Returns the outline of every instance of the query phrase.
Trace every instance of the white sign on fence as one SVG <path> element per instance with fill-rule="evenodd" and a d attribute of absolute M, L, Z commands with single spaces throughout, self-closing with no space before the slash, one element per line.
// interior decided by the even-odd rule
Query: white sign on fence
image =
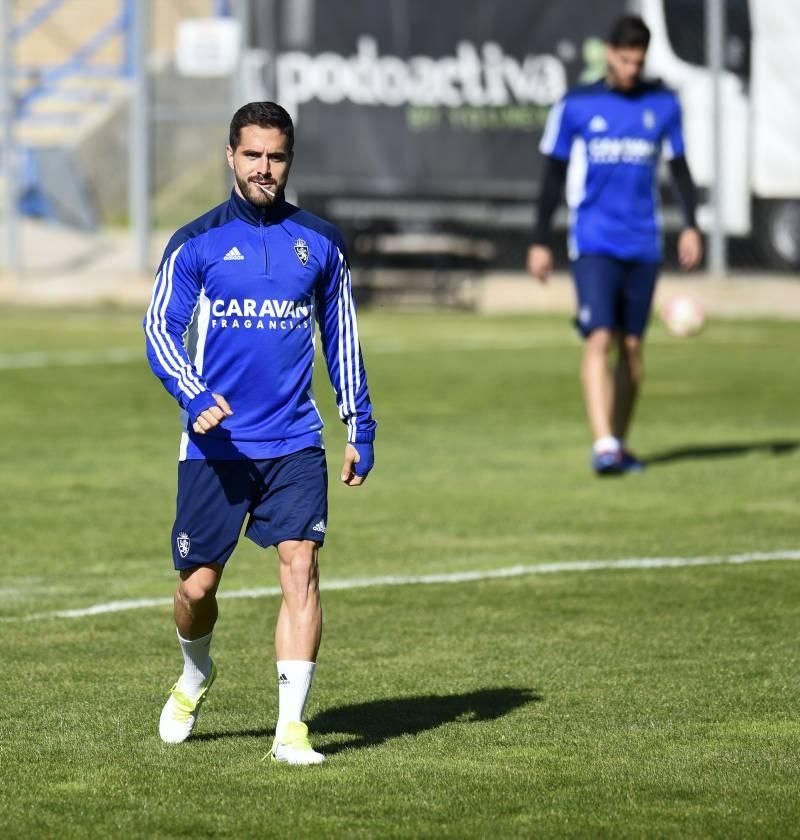
<path fill-rule="evenodd" d="M 241 35 L 239 22 L 232 18 L 193 18 L 181 20 L 177 26 L 175 55 L 177 70 L 182 76 L 201 77 L 219 77 L 230 76 L 236 68 L 240 50 Z"/>

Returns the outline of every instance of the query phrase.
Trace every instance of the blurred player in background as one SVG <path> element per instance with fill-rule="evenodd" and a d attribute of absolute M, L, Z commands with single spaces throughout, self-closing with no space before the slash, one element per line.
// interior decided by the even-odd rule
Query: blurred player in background
<path fill-rule="evenodd" d="M 695 222 L 695 190 L 685 157 L 679 98 L 660 82 L 641 79 L 651 32 L 640 17 L 626 14 L 613 24 L 606 43 L 607 73 L 603 80 L 573 89 L 552 109 L 539 147 L 545 159 L 536 226 L 527 261 L 528 273 L 544 282 L 552 271 L 551 222 L 566 182 L 570 211 L 569 252 L 577 296 L 577 325 L 585 339 L 581 375 L 585 405 L 594 441 L 591 464 L 598 476 L 640 471 L 644 465 L 625 446 L 642 376 L 642 344 L 662 259 L 662 237 L 658 201 L 658 160 L 663 150 L 680 200 L 684 224 L 677 244 L 680 267 L 693 270 L 702 260 L 703 243 Z M 614 349 L 618 352 L 613 372 L 609 366 L 609 356 Z"/>
<path fill-rule="evenodd" d="M 227 157 L 236 181 L 230 199 L 179 230 L 169 242 L 156 278 L 152 299 L 144 322 L 150 366 L 181 406 L 183 431 L 178 470 L 177 512 L 172 533 L 173 561 L 179 576 L 173 611 L 185 666 L 165 705 L 160 720 L 160 738 L 172 744 L 188 739 L 217 672 L 209 651 L 217 613 L 216 589 L 247 517 L 246 535 L 260 547 L 277 546 L 282 600 L 275 633 L 280 713 L 271 754 L 274 760 L 294 764 L 319 764 L 324 757 L 312 748 L 302 719 L 322 633 L 318 557 L 327 530 L 327 475 L 320 417 L 312 389 L 316 320 L 341 419 L 349 429 L 340 479 L 349 486 L 361 485 L 372 467 L 375 426 L 361 354 L 349 270 L 341 235 L 332 225 L 286 202 L 284 193 L 293 157 L 294 128 L 289 113 L 273 102 L 256 102 L 240 108 L 231 121 Z M 253 630 L 260 648 L 260 627 Z"/>

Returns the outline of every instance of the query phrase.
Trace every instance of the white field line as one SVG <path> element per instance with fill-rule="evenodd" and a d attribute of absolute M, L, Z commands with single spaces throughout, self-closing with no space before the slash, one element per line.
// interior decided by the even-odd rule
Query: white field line
<path fill-rule="evenodd" d="M 114 364 L 123 364 L 145 359 L 144 349 L 135 350 L 126 348 L 111 348 L 103 351 L 89 350 L 69 350 L 53 352 L 38 351 L 9 353 L 0 353 L 0 370 L 44 368 L 67 366 L 80 366 Z"/>
<path fill-rule="evenodd" d="M 557 573 L 576 573 L 603 570 L 656 569 L 707 566 L 738 565 L 781 560 L 800 561 L 800 549 L 769 552 L 755 552 L 720 556 L 632 558 L 612 560 L 555 562 L 532 565 L 520 565 L 496 569 L 422 575 L 362 577 L 334 579 L 321 583 L 322 591 L 349 590 L 373 587 L 436 584 L 449 584 Z M 11 622 L 58 618 L 80 618 L 97 615 L 153 607 L 171 606 L 173 601 L 172 597 L 114 601 L 83 608 L 37 613 L 25 616 L 0 618 L 0 622 Z M 250 599 L 277 596 L 281 591 L 278 586 L 218 592 L 219 599 Z"/>

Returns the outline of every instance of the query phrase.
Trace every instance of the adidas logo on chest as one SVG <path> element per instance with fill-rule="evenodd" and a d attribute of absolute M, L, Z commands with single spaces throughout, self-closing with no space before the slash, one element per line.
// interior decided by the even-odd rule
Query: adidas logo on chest
<path fill-rule="evenodd" d="M 608 124 L 602 115 L 595 115 L 589 123 L 589 131 L 596 133 L 608 131 Z"/>
<path fill-rule="evenodd" d="M 241 261 L 245 259 L 244 255 L 239 251 L 238 247 L 234 246 L 226 253 L 223 259 L 225 261 Z"/>

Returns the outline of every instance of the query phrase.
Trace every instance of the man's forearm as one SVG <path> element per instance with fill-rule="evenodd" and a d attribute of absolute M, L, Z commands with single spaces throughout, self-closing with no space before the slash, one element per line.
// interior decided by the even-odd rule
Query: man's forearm
<path fill-rule="evenodd" d="M 669 161 L 670 171 L 684 218 L 684 228 L 697 228 L 696 215 L 696 190 L 685 156 L 681 156 Z"/>
<path fill-rule="evenodd" d="M 542 184 L 538 202 L 531 244 L 549 246 L 553 216 L 562 196 L 567 170 L 568 162 L 554 157 L 546 157 L 542 175 Z"/>

